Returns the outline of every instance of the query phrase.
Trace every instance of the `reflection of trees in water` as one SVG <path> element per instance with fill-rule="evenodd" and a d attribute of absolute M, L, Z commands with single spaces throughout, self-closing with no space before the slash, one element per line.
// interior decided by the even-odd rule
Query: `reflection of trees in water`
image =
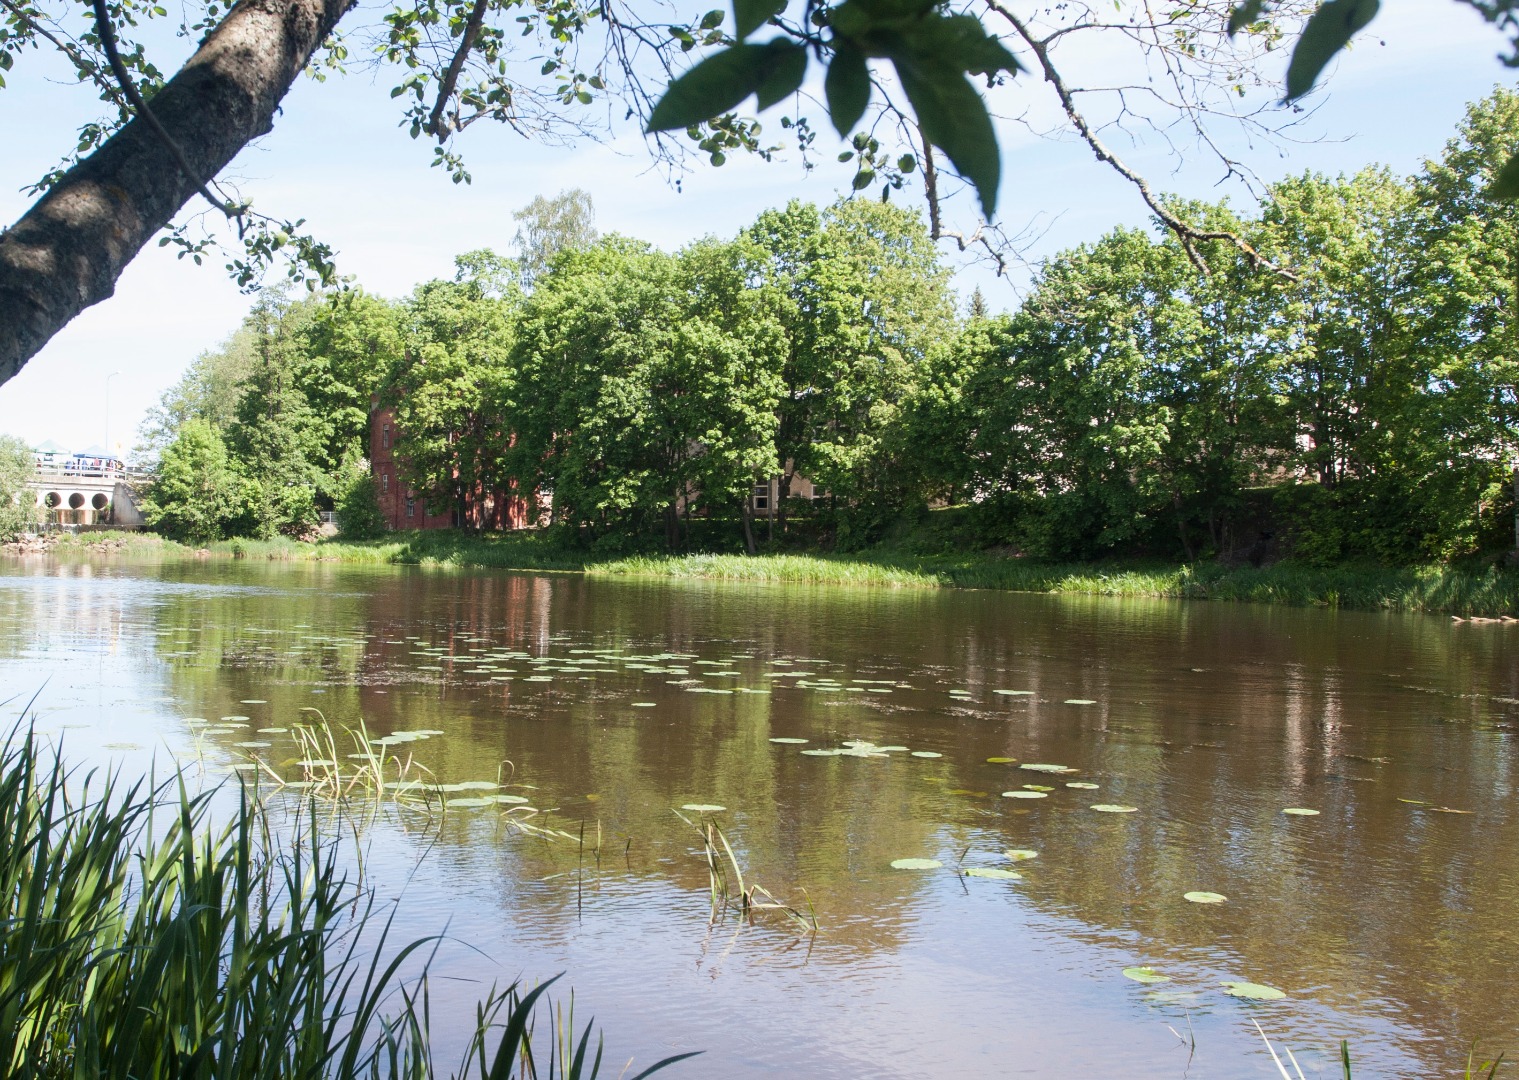
<path fill-rule="evenodd" d="M 1519 995 L 1502 966 L 1518 945 L 1513 917 L 1519 870 L 1500 853 L 1519 849 L 1513 731 L 1519 674 L 1507 659 L 1511 638 L 1424 618 L 1211 605 L 881 590 L 760 588 L 392 571 L 367 575 L 329 574 L 298 594 L 244 594 L 166 602 L 160 626 L 191 630 L 194 658 L 173 668 L 185 702 L 266 697 L 277 712 L 315 703 L 337 721 L 364 717 L 373 731 L 436 726 L 449 735 L 411 748 L 444 779 L 490 778 L 504 759 L 569 829 L 602 822 L 603 866 L 618 865 L 626 843 L 628 871 L 700 894 L 706 875 L 671 807 L 690 801 L 722 803 L 747 873 L 784 896 L 811 892 L 836 943 L 863 949 L 896 947 L 918 879 L 884 870 L 893 857 L 1027 846 L 1044 852 L 1018 894 L 1102 931 L 1134 931 L 1146 956 L 1190 963 L 1223 949 L 1246 974 L 1347 1010 L 1396 1008 L 1433 1039 L 1514 1038 Z M 770 658 L 826 660 L 835 678 L 901 677 L 918 689 L 872 699 L 778 689 L 771 696 L 688 695 L 658 674 L 557 675 L 554 683 L 495 682 L 455 670 L 419 672 L 418 640 L 455 657 L 479 648 L 565 655 L 570 648 L 617 647 L 629 652 L 754 653 L 742 665 L 748 686 Z M 856 737 L 941 751 L 942 761 L 812 759 L 767 742 L 772 735 L 800 735 L 821 743 Z M 1038 803 L 1014 806 L 996 793 L 1042 777 L 984 761 L 995 755 L 1076 765 L 1102 792 L 1057 791 Z M 573 856 L 513 840 L 499 857 L 529 862 L 538 878 Z M 513 900 L 567 911 L 572 891 L 524 890 Z M 1230 903 L 1204 910 L 1179 899 L 1194 887 L 1224 891 Z M 1142 807 L 1120 820 L 1089 813 L 1085 804 L 1112 799 Z M 481 835 L 480 819 L 459 817 L 444 830 L 449 841 Z M 1290 804 L 1321 808 L 1322 817 L 1296 822 L 1279 814 Z M 1470 816 L 1430 813 L 1398 798 L 1477 811 Z M 995 688 L 1033 690 L 1033 697 L 995 697 Z M 659 702 L 652 711 L 625 708 L 632 699 Z M 949 688 L 970 690 L 971 703 L 951 701 Z"/>

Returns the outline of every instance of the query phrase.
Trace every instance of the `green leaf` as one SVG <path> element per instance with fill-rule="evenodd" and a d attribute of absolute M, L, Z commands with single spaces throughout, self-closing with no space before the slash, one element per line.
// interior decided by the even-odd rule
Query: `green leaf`
<path fill-rule="evenodd" d="M 780 38 L 765 45 L 737 44 L 708 57 L 672 83 L 651 114 L 647 129 L 650 133 L 689 127 L 730 111 L 763 86 L 770 93 L 795 71 L 796 58 L 792 54 L 801 52 L 801 48 Z M 800 57 L 805 70 L 805 54 Z M 784 73 L 777 77 L 777 67 Z"/>
<path fill-rule="evenodd" d="M 723 12 L 719 9 L 715 9 L 705 14 L 700 23 L 701 30 L 709 30 L 720 26 L 724 18 Z"/>
<path fill-rule="evenodd" d="M 1497 173 L 1486 193 L 1489 198 L 1500 201 L 1512 201 L 1519 198 L 1519 152 L 1507 160 Z"/>
<path fill-rule="evenodd" d="M 1281 1000 L 1287 996 L 1282 990 L 1273 987 L 1256 983 L 1240 981 L 1224 981 L 1222 985 L 1226 994 L 1247 1000 L 1266 1001 Z"/>
<path fill-rule="evenodd" d="M 794 43 L 778 39 L 765 46 L 771 53 L 771 67 L 756 91 L 757 109 L 761 111 L 796 92 L 803 82 L 807 65 L 807 53 L 803 47 Z"/>
<path fill-rule="evenodd" d="M 1286 101 L 1292 101 L 1310 91 L 1319 75 L 1332 58 L 1348 44 L 1353 35 L 1372 21 L 1379 8 L 1379 0 L 1325 0 L 1309 20 L 1293 52 L 1286 79 Z"/>
<path fill-rule="evenodd" d="M 772 17 L 780 14 L 785 8 L 784 0 L 734 0 L 734 8 L 737 36 L 742 40 Z"/>
<path fill-rule="evenodd" d="M 897 72 L 914 111 L 929 141 L 944 151 L 957 171 L 976 187 L 985 216 L 990 220 L 994 215 L 1000 177 L 1000 158 L 994 130 L 984 102 L 962 72 L 942 67 L 922 68 L 905 58 L 895 60 Z"/>
<path fill-rule="evenodd" d="M 1263 0 L 1247 0 L 1235 8 L 1231 13 L 1228 26 L 1228 33 L 1231 38 L 1246 26 L 1257 21 L 1263 13 L 1265 5 Z"/>
<path fill-rule="evenodd" d="M 871 90 L 865 54 L 851 42 L 842 39 L 837 42 L 835 53 L 827 72 L 824 88 L 830 118 L 841 137 L 847 137 L 861 118 L 868 104 Z"/>

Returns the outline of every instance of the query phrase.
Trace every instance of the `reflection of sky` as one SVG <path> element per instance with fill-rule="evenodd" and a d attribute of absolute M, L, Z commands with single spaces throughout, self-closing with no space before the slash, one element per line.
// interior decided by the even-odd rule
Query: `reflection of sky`
<path fill-rule="evenodd" d="M 1515 991 L 1502 966 L 1514 950 L 1515 868 L 1489 856 L 1516 844 L 1513 680 L 1502 639 L 1427 619 L 1201 604 L 1139 603 L 930 591 L 733 588 L 358 568 L 183 564 L 151 569 L 11 562 L 0 577 L 0 673 L 13 694 L 42 689 L 38 721 L 78 759 L 119 761 L 129 771 L 175 754 L 214 781 L 236 757 L 235 735 L 194 738 L 182 718 L 248 715 L 250 725 L 287 724 L 309 706 L 377 733 L 429 726 L 449 735 L 407 747 L 444 780 L 494 778 L 500 761 L 558 829 L 602 828 L 601 856 L 504 832 L 488 814 L 455 812 L 438 831 L 395 811 L 367 830 L 365 868 L 384 901 L 402 895 L 401 938 L 447 929 L 460 944 L 444 945 L 433 990 L 442 1032 L 468 1022 L 482 983 L 568 971 L 580 1018 L 598 1015 L 613 1054 L 710 1050 L 689 1076 L 1180 1075 L 1188 1056 L 1166 1025 L 1197 1031 L 1195 1076 L 1273 1075 L 1248 1018 L 1295 1046 L 1332 1049 L 1343 1036 L 1375 1075 L 1412 1075 L 1459 1060 L 1470 1038 L 1514 1042 Z M 707 927 L 706 874 L 691 836 L 669 811 L 687 801 L 716 801 L 748 878 L 801 907 L 810 896 L 825 931 L 810 946 L 781 920 Z M 1012 846 L 1041 850 L 1017 884 L 889 870 L 902 855 L 988 866 Z M 942 753 L 942 759 L 813 759 L 767 740 L 781 734 L 832 747 L 851 737 Z M 1102 788 L 1014 803 L 999 791 L 1062 779 L 985 761 L 998 755 L 1071 765 Z M 1158 1008 L 1120 970 L 1151 963 L 1200 998 Z M 1226 978 L 1276 983 L 1293 994 L 1283 1004 L 1247 1007 L 1215 992 Z M 1176 899 L 1197 887 L 1227 892 L 1229 904 L 1208 910 Z M 1085 810 L 1094 801 L 1132 802 L 1143 810 L 1120 820 Z M 689 686 L 765 688 L 769 694 L 691 694 Z M 1282 818 L 1287 804 L 1321 808 L 1311 823 Z M 1399 798 L 1479 812 L 1431 814 Z"/>

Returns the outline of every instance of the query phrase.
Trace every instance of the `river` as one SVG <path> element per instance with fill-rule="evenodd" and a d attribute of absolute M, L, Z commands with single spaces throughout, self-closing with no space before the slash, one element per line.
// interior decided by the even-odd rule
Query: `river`
<path fill-rule="evenodd" d="M 432 970 L 435 1022 L 443 1033 L 472 1023 L 471 1003 L 493 982 L 566 975 L 578 1019 L 598 1018 L 613 1064 L 702 1049 L 670 1077 L 1277 1077 L 1253 1020 L 1312 1075 L 1339 1075 L 1339 1040 L 1347 1039 L 1358 1076 L 1459 1076 L 1474 1039 L 1479 1060 L 1519 1044 L 1519 627 L 1413 616 L 1218 604 L 930 590 L 761 586 L 222 561 L 143 564 L 27 558 L 0 563 L 0 662 L 11 720 L 26 707 L 70 760 L 145 772 L 174 760 L 213 783 L 255 782 L 277 799 L 303 797 L 268 780 L 307 777 L 289 729 L 323 717 L 343 748 L 360 720 L 371 738 L 427 731 L 389 746 L 429 782 L 456 786 L 447 813 L 388 804 L 359 830 L 366 878 L 398 911 L 401 938 L 447 931 Z M 700 826 L 720 829 L 745 880 L 792 910 L 713 911 Z M 1231 995 L 1228 983 L 1262 984 L 1286 996 L 1260 1001 Z"/>

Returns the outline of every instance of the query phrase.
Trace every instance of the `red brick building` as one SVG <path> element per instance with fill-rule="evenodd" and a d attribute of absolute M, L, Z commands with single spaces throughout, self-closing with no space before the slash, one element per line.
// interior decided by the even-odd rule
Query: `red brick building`
<path fill-rule="evenodd" d="M 511 489 L 485 490 L 479 488 L 465 493 L 462 506 L 441 514 L 429 513 L 424 500 L 403 483 L 394 449 L 397 433 L 394 411 L 375 404 L 370 413 L 369 457 L 380 506 L 388 526 L 394 530 L 460 528 L 507 530 L 527 528 L 537 524 L 538 515 L 528 501 Z"/>

